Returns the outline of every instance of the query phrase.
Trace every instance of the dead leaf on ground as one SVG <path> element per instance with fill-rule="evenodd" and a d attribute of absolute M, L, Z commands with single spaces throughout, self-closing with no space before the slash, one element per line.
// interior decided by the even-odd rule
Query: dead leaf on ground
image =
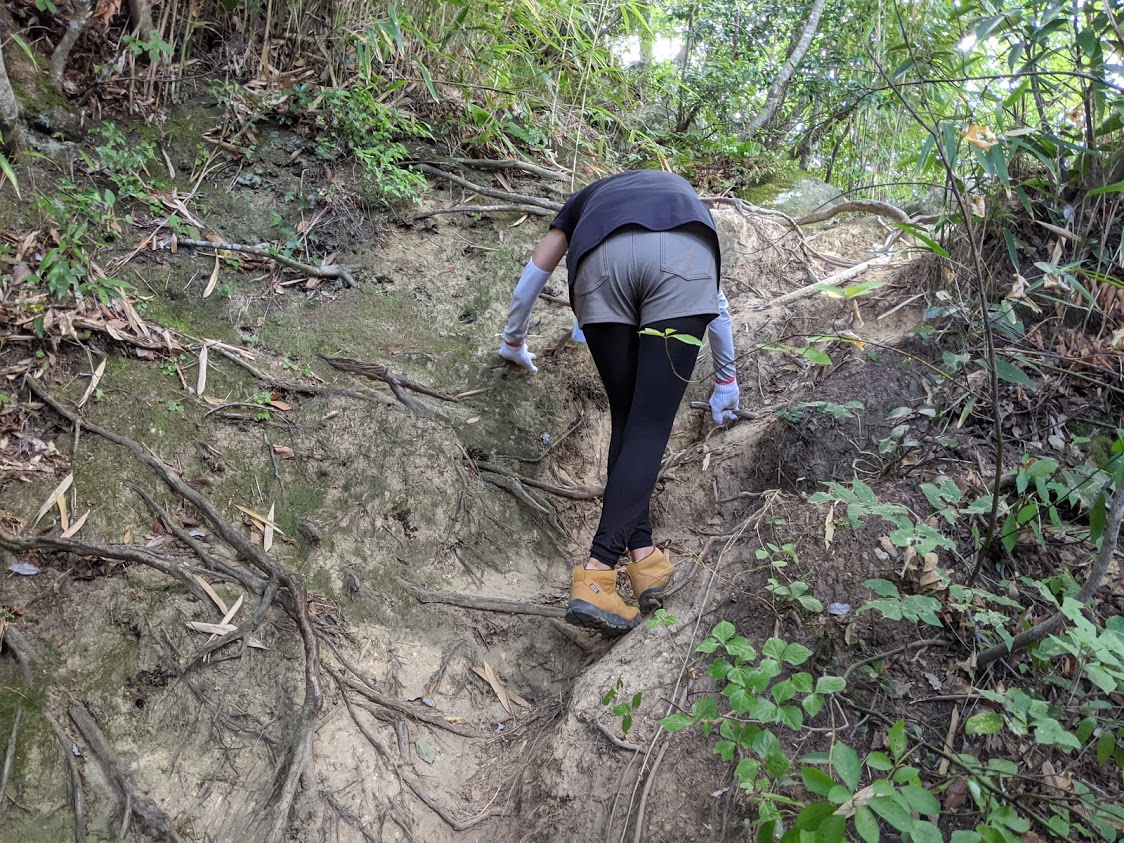
<path fill-rule="evenodd" d="M 216 254 L 214 267 L 207 284 L 202 295 L 204 299 L 210 296 L 216 285 L 219 277 L 220 261 L 218 254 Z M 207 239 L 210 239 L 211 235 L 207 235 Z"/>
<path fill-rule="evenodd" d="M 31 525 L 32 529 L 36 525 L 51 508 L 57 504 L 63 517 L 64 529 L 68 526 L 66 515 L 66 506 L 64 496 L 65 492 L 70 488 L 74 478 L 73 472 L 70 472 L 52 492 L 41 507 Z"/>
<path fill-rule="evenodd" d="M 60 538 L 69 538 L 77 534 L 84 524 L 91 513 L 91 510 L 87 510 L 80 518 L 62 532 Z"/>
<path fill-rule="evenodd" d="M 291 447 L 282 445 L 273 445 L 272 447 L 275 454 L 276 454 L 282 459 L 295 459 L 295 452 Z"/>
<path fill-rule="evenodd" d="M 105 370 L 108 358 L 104 358 L 93 373 L 89 385 L 76 405 L 79 409 L 86 403 L 89 398 L 94 392 L 100 382 Z"/>
<path fill-rule="evenodd" d="M 954 811 L 964 805 L 967 799 L 968 791 L 967 780 L 963 777 L 957 777 L 951 783 L 945 792 L 942 806 L 943 810 L 947 812 Z"/>
<path fill-rule="evenodd" d="M 263 549 L 267 552 L 271 549 L 273 542 L 274 530 L 275 504 L 271 503 L 264 530 L 263 543 Z"/>
<path fill-rule="evenodd" d="M 488 662 L 484 661 L 483 668 L 473 667 L 472 670 L 489 684 L 496 695 L 501 705 L 508 714 L 512 714 L 511 704 L 513 703 L 522 707 L 529 707 L 529 703 L 505 686 Z"/>

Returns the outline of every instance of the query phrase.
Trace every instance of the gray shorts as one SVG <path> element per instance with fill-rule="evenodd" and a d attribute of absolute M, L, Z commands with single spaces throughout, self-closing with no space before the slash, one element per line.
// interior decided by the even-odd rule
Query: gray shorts
<path fill-rule="evenodd" d="M 701 315 L 717 316 L 719 312 L 717 267 L 711 239 L 693 228 L 683 228 L 659 232 L 631 226 L 613 233 L 583 258 L 571 291 L 571 303 L 579 324 L 613 323 L 643 326 L 679 317 Z"/>

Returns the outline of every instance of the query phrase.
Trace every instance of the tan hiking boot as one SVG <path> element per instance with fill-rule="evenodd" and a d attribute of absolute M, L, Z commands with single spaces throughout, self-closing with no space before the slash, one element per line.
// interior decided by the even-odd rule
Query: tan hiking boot
<path fill-rule="evenodd" d="M 625 603 L 618 593 L 616 587 L 617 573 L 615 569 L 606 571 L 592 570 L 579 566 L 573 569 L 570 598 L 565 617 L 567 623 L 594 629 L 609 635 L 619 635 L 631 629 L 639 623 L 639 609 Z"/>
<path fill-rule="evenodd" d="M 639 561 L 628 564 L 625 569 L 631 583 L 633 591 L 642 612 L 647 613 L 662 607 L 662 596 L 668 585 L 674 568 L 666 553 L 656 548 L 650 555 Z"/>

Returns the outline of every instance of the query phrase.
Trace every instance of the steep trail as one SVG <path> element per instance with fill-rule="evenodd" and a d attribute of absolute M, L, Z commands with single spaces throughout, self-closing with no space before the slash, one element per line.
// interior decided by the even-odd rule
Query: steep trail
<path fill-rule="evenodd" d="M 189 253 L 142 265 L 154 295 L 147 312 L 184 333 L 253 349 L 253 369 L 274 383 L 303 383 L 310 391 L 267 389 L 257 418 L 228 418 L 189 396 L 155 362 L 122 359 L 111 366 L 104 400 L 87 408 L 93 420 L 142 440 L 200 487 L 231 518 L 277 506 L 276 553 L 302 574 L 312 594 L 309 610 L 327 630 L 323 706 L 287 834 L 294 840 L 704 840 L 738 817 L 739 805 L 709 796 L 723 788 L 728 769 L 699 741 L 661 738 L 657 721 L 699 687 L 684 665 L 698 635 L 737 607 L 730 597 L 763 589 L 767 573 L 751 563 L 773 519 L 800 506 L 798 493 L 837 471 L 850 478 L 855 452 L 870 447 L 895 401 L 918 387 L 896 361 L 843 341 L 821 343 L 833 364 L 819 367 L 796 355 L 753 349 L 765 341 L 805 346 L 805 338 L 855 329 L 846 303 L 818 295 L 777 307 L 771 301 L 808 283 L 807 256 L 782 220 L 718 208 L 745 408 L 760 416 L 720 431 L 687 402 L 706 399 L 709 356 L 703 355 L 676 424 L 653 510 L 658 539 L 681 564 L 667 609 L 674 626 L 636 630 L 613 644 L 565 626 L 549 610 L 564 607 L 570 565 L 587 549 L 598 507 L 591 495 L 554 495 L 541 486 L 588 490 L 600 485 L 608 436 L 608 412 L 586 349 L 567 342 L 569 310 L 540 302 L 531 338 L 542 370 L 532 379 L 503 365 L 494 354 L 511 284 L 542 223 L 440 218 L 347 244 L 346 261 L 362 289 L 266 290 L 237 275 L 223 300 L 198 298 L 207 275 Z M 23 632 L 47 646 L 43 710 L 61 712 L 72 696 L 87 704 L 139 784 L 190 840 L 260 839 L 269 818 L 264 814 L 302 695 L 299 643 L 281 612 L 271 612 L 257 633 L 269 650 L 245 650 L 182 670 L 202 639 L 184 621 L 218 622 L 217 611 L 142 568 L 100 570 L 85 578 L 59 560 L 51 577 L 5 582 L 4 602 L 24 607 Z M 73 467 L 79 500 L 92 509 L 89 536 L 168 543 L 124 484 L 143 476 L 89 434 L 75 445 Z M 884 315 L 927 283 L 926 269 L 903 256 L 863 277 L 888 283 L 861 301 L 863 339 L 887 348 L 900 344 L 914 322 L 908 308 Z M 29 817 L 0 827 L 0 840 L 16 840 L 67 796 L 54 735 L 27 741 L 28 765 L 14 785 Z M 395 400 L 385 383 L 331 368 L 317 354 L 375 363 L 459 400 L 451 403 L 413 392 L 414 410 Z M 831 224 L 815 242 L 817 249 L 863 261 L 887 233 L 871 220 Z M 85 764 L 90 839 L 110 839 L 121 822 L 113 790 L 92 761 Z M 215 357 L 207 393 L 230 403 L 262 392 L 263 384 L 244 367 Z M 541 616 L 419 602 L 402 581 L 424 589 L 545 607 Z M 215 221 L 232 241 L 255 226 L 242 218 L 263 215 L 269 197 L 242 192 Z M 809 410 L 805 422 L 782 412 L 815 401 L 861 402 L 859 430 Z M 600 698 L 618 684 L 621 696 L 644 695 L 627 737 Z M 825 603 L 863 577 L 843 569 L 815 583 Z M 32 514 L 53 484 L 47 479 L 30 489 L 20 515 Z M 766 637 L 790 621 L 762 614 L 754 631 Z M 192 382 L 194 358 L 175 362 Z M 214 583 L 229 604 L 239 591 Z M 377 694 L 356 690 L 359 674 Z M 342 391 L 383 396 L 362 401 Z"/>

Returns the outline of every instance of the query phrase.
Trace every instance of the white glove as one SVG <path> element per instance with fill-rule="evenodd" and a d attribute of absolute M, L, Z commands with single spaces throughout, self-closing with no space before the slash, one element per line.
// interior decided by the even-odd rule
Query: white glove
<path fill-rule="evenodd" d="M 726 383 L 716 382 L 709 403 L 712 413 L 713 420 L 716 425 L 722 425 L 735 420 L 737 416 L 733 411 L 739 409 L 740 397 L 740 391 L 736 379 Z"/>
<path fill-rule="evenodd" d="M 575 315 L 571 336 L 572 340 L 577 343 L 585 343 L 586 339 Z"/>
<path fill-rule="evenodd" d="M 513 345 L 505 341 L 501 346 L 498 352 L 500 357 L 510 362 L 525 368 L 532 374 L 537 373 L 538 369 L 533 362 L 538 355 L 531 353 L 525 341 L 517 345 Z"/>

